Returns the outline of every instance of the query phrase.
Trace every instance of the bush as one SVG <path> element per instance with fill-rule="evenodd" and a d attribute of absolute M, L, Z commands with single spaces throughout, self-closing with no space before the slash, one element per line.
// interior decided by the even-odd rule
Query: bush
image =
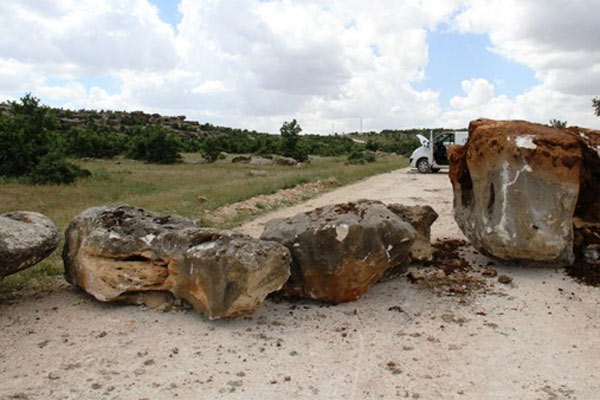
<path fill-rule="evenodd" d="M 56 150 L 51 152 L 50 152 L 41 158 L 39 164 L 30 172 L 30 178 L 33 183 L 40 184 L 69 184 L 74 182 L 77 177 L 90 175 L 89 171 L 82 169 L 66 160 L 64 154 Z"/>
<path fill-rule="evenodd" d="M 246 156 L 237 156 L 233 158 L 231 162 L 234 163 L 245 163 L 250 162 L 251 158 Z"/>
<path fill-rule="evenodd" d="M 159 126 L 138 127 L 133 131 L 128 146 L 127 156 L 133 159 L 147 161 L 152 163 L 169 164 L 175 163 L 180 161 L 182 156 L 178 153 L 180 146 L 178 140 L 173 136 L 167 133 L 165 129 Z"/>
<path fill-rule="evenodd" d="M 112 158 L 120 153 L 123 145 L 121 139 L 115 133 L 100 133 L 90 129 L 83 130 L 81 129 L 73 129 L 66 134 L 65 139 L 67 143 L 67 154 L 72 156 L 81 158 L 85 157 L 100 158 Z"/>
<path fill-rule="evenodd" d="M 214 162 L 218 159 L 223 148 L 222 143 L 222 138 L 213 136 L 209 136 L 205 138 L 203 143 L 201 152 L 204 158 L 210 163 Z"/>
<path fill-rule="evenodd" d="M 27 93 L 19 102 L 10 102 L 10 113 L 8 117 L 0 117 L 0 175 L 8 177 L 26 177 L 35 183 L 41 184 L 52 183 L 56 184 L 71 183 L 85 171 L 67 161 L 65 156 L 62 138 L 56 132 L 56 120 L 54 115 L 49 112 L 49 108 L 39 105 L 39 100 Z"/>
<path fill-rule="evenodd" d="M 360 164 L 371 163 L 376 161 L 376 159 L 375 155 L 367 153 L 360 151 L 354 151 L 348 156 L 347 161 L 350 164 Z"/>

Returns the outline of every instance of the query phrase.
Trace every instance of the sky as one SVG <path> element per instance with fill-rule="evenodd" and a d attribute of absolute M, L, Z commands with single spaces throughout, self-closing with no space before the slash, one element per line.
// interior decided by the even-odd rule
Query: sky
<path fill-rule="evenodd" d="M 543 123 L 555 118 L 576 125 L 600 129 L 600 117 L 594 116 L 591 99 L 600 95 L 600 30 L 598 19 L 600 0 L 126 0 L 0 0 L 0 100 L 17 100 L 29 91 L 47 105 L 75 109 L 105 109 L 156 112 L 166 115 L 186 115 L 189 120 L 275 133 L 284 122 L 296 118 L 305 132 L 323 134 L 354 131 L 371 130 L 438 127 L 463 128 L 475 118 L 520 119 Z"/>

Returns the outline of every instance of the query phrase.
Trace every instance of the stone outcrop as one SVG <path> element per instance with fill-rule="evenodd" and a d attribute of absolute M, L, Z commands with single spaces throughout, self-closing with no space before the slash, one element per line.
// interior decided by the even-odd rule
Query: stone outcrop
<path fill-rule="evenodd" d="M 66 242 L 63 254 L 66 279 L 102 301 L 129 301 L 133 298 L 143 301 L 143 292 L 168 292 L 187 301 L 199 312 L 206 314 L 209 318 L 232 317 L 253 311 L 269 293 L 280 289 L 289 276 L 290 254 L 285 247 L 277 243 L 259 240 L 229 231 L 197 227 L 194 221 L 176 216 L 160 216 L 142 209 L 129 206 L 89 208 L 71 221 L 66 233 Z"/>
<path fill-rule="evenodd" d="M 574 259 L 574 245 L 579 241 L 583 247 L 588 240 L 583 237 L 576 239 L 580 231 L 574 229 L 574 218 L 580 221 L 581 226 L 591 227 L 600 221 L 600 132 L 574 127 L 562 129 L 520 121 L 477 120 L 470 123 L 468 142 L 463 146 L 457 146 L 449 148 L 450 178 L 453 185 L 455 219 L 465 235 L 479 251 L 502 260 L 536 264 L 572 263 Z"/>
<path fill-rule="evenodd" d="M 414 242 L 410 249 L 410 255 L 412 260 L 418 262 L 432 261 L 433 252 L 433 248 L 431 244 L 431 225 L 437 220 L 438 215 L 433 208 L 427 205 L 423 206 L 407 206 L 395 203 L 387 206 L 388 209 L 408 223 L 412 225 L 416 232 L 416 237 Z"/>
<path fill-rule="evenodd" d="M 282 290 L 284 294 L 314 299 L 336 304 L 356 300 L 381 278 L 387 269 L 400 265 L 407 265 L 409 258 L 409 250 L 415 238 L 416 234 L 412 226 L 387 209 L 383 202 L 362 200 L 355 203 L 338 204 L 320 208 L 288 218 L 272 220 L 267 223 L 261 239 L 276 241 L 286 246 L 292 254 L 291 277 Z"/>
<path fill-rule="evenodd" d="M 19 211 L 0 215 L 0 279 L 6 276 L 17 272 L 32 266 L 39 262 L 51 254 L 56 248 L 59 242 L 59 234 L 57 228 L 48 218 L 38 212 Z"/>

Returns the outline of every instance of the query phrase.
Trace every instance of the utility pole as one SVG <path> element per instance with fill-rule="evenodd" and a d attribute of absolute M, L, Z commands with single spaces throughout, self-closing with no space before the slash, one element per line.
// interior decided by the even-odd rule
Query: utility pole
<path fill-rule="evenodd" d="M 361 116 L 360 121 L 360 133 L 362 136 L 363 130 L 363 119 Z"/>

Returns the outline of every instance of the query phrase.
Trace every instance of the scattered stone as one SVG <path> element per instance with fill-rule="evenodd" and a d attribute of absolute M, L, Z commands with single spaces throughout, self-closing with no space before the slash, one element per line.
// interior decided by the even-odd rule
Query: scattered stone
<path fill-rule="evenodd" d="M 203 203 L 205 203 L 208 199 L 204 196 L 197 196 L 197 198 L 198 202 L 202 204 Z"/>
<path fill-rule="evenodd" d="M 57 247 L 59 240 L 59 234 L 57 228 L 46 216 L 36 212 L 20 211 L 0 215 L 0 280 L 4 277 L 32 266 L 36 264 L 51 254 Z"/>
<path fill-rule="evenodd" d="M 249 172 L 248 172 L 250 176 L 263 177 L 267 176 L 268 174 L 268 172 L 263 170 L 249 170 Z"/>
<path fill-rule="evenodd" d="M 310 298 L 336 304 L 356 300 L 381 278 L 387 269 L 400 265 L 407 265 L 409 258 L 409 250 L 416 235 L 412 226 L 387 209 L 383 203 L 376 201 L 362 200 L 355 203 L 338 204 L 320 208 L 288 218 L 272 220 L 267 223 L 260 239 L 276 241 L 286 246 L 292 254 L 291 277 L 282 290 L 288 296 Z"/>
<path fill-rule="evenodd" d="M 258 156 L 252 156 L 250 162 L 251 165 L 270 165 L 274 164 L 274 161 L 271 159 L 265 158 Z"/>
<path fill-rule="evenodd" d="M 402 313 L 404 312 L 404 309 L 402 307 L 398 306 L 392 306 L 388 308 L 388 311 L 396 311 Z"/>
<path fill-rule="evenodd" d="M 229 231 L 197 227 L 194 221 L 177 216 L 162 216 L 131 206 L 106 206 L 87 209 L 71 221 L 66 233 L 66 242 L 63 253 L 66 280 L 80 287 L 100 301 L 144 301 L 148 292 L 168 292 L 189 302 L 198 312 L 205 313 L 209 318 L 232 317 L 253 311 L 270 292 L 280 289 L 289 276 L 290 253 L 286 248 L 277 243 L 259 240 Z"/>
<path fill-rule="evenodd" d="M 513 280 L 513 278 L 509 276 L 505 275 L 500 275 L 498 278 L 498 282 L 504 284 L 508 284 L 512 282 Z"/>
<path fill-rule="evenodd" d="M 48 375 L 48 379 L 53 380 L 57 380 L 61 378 L 56 374 L 57 373 L 52 372 L 51 371 Z"/>
<path fill-rule="evenodd" d="M 388 209 L 408 223 L 412 225 L 416 232 L 416 238 L 410 250 L 410 254 L 413 261 L 422 262 L 431 261 L 433 256 L 433 248 L 431 244 L 431 226 L 439 216 L 431 206 L 407 206 L 396 203 L 388 205 Z"/>
<path fill-rule="evenodd" d="M 492 278 L 497 276 L 498 274 L 497 270 L 496 270 L 492 268 L 487 268 L 482 272 L 482 276 Z"/>
<path fill-rule="evenodd" d="M 454 214 L 458 225 L 476 249 L 485 254 L 502 260 L 527 264 L 549 264 L 564 263 L 571 264 L 574 260 L 574 245 L 580 246 L 588 243 L 592 236 L 574 229 L 574 217 L 589 226 L 600 222 L 600 132 L 574 127 L 562 129 L 520 121 L 497 121 L 482 119 L 470 122 L 468 142 L 463 146 L 454 146 L 449 149 L 450 177 L 454 191 Z M 600 224 L 589 232 L 600 233 Z"/>
<path fill-rule="evenodd" d="M 402 369 L 397 366 L 395 362 L 391 361 L 389 361 L 386 365 L 387 369 L 391 371 L 394 375 L 400 374 L 402 373 Z"/>
<path fill-rule="evenodd" d="M 288 157 L 282 157 L 276 159 L 276 164 L 280 165 L 291 166 L 295 166 L 299 163 L 294 158 Z"/>

